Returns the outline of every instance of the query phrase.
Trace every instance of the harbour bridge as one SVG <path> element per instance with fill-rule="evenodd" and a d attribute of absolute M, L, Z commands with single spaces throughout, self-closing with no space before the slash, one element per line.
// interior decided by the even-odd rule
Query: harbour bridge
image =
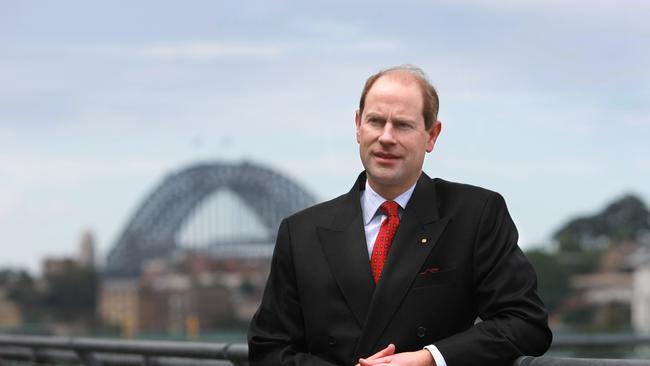
<path fill-rule="evenodd" d="M 149 259 L 169 256 L 176 250 L 182 248 L 198 248 L 214 256 L 224 258 L 259 258 L 270 257 L 280 221 L 285 217 L 315 203 L 314 197 L 292 180 L 268 168 L 249 163 L 235 164 L 216 162 L 193 165 L 169 175 L 145 198 L 127 224 L 107 257 L 105 275 L 112 277 L 133 277 L 140 273 L 143 262 Z"/>

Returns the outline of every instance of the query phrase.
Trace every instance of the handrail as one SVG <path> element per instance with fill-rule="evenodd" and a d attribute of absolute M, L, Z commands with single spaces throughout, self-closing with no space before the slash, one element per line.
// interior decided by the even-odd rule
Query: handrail
<path fill-rule="evenodd" d="M 79 363 L 90 366 L 126 366 L 145 365 L 176 366 L 180 365 L 197 366 L 223 366 L 227 365 L 244 366 L 248 365 L 248 348 L 246 344 L 226 343 L 126 340 L 104 339 L 81 337 L 39 336 L 13 335 L 0 334 L 0 361 L 5 360 L 30 361 L 35 364 L 44 363 Z M 650 360 L 608 359 L 590 359 L 543 356 L 539 357 L 523 356 L 514 361 L 513 366 L 650 366 Z M 554 349 L 578 346 L 624 344 L 630 345 L 647 344 L 650 338 L 607 336 L 609 335 L 597 335 L 593 336 L 573 336 L 556 338 L 553 344 Z"/>
<path fill-rule="evenodd" d="M 625 346 L 650 345 L 650 335 L 644 334 L 629 334 L 607 333 L 602 333 L 598 334 L 559 334 L 554 336 L 552 347 L 555 350 L 570 348 L 569 349 L 584 347 L 595 348 L 605 346 Z"/>
<path fill-rule="evenodd" d="M 92 366 L 103 364 L 97 355 L 132 355 L 143 356 L 146 365 L 151 358 L 177 358 L 228 361 L 230 365 L 248 365 L 247 346 L 243 344 L 192 342 L 155 341 L 98 339 L 83 337 L 5 335 L 0 334 L 0 347 L 11 347 L 7 349 L 0 348 L 0 358 L 9 356 L 22 359 L 26 356 L 28 360 L 41 359 L 48 359 L 55 357 L 77 358 L 79 362 Z M 60 352 L 50 352 L 56 349 Z M 59 351 L 69 351 L 64 353 Z"/>
<path fill-rule="evenodd" d="M 513 364 L 513 366 L 650 366 L 650 360 L 617 359 L 603 359 L 581 358 L 553 357 L 546 356 L 538 357 L 524 356 L 517 359 Z"/>

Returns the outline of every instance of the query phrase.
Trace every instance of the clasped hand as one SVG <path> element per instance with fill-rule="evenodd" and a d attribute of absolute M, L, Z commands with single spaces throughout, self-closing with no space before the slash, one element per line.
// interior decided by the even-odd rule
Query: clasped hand
<path fill-rule="evenodd" d="M 361 358 L 355 366 L 378 366 L 389 365 L 396 366 L 394 365 L 403 366 L 435 366 L 435 362 L 430 352 L 426 349 L 413 352 L 407 352 L 395 353 L 396 349 L 394 344 L 389 344 L 387 347 L 367 358 Z"/>

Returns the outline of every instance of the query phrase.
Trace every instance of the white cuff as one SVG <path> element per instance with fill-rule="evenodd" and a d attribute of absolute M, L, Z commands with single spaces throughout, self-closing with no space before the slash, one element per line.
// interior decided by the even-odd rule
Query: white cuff
<path fill-rule="evenodd" d="M 436 364 L 436 366 L 447 366 L 446 362 L 444 358 L 436 346 L 432 344 L 425 347 L 424 348 L 428 350 L 431 354 Z"/>

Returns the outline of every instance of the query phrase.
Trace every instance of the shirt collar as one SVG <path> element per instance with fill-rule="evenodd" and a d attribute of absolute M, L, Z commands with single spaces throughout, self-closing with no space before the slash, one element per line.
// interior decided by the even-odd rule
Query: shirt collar
<path fill-rule="evenodd" d="M 374 191 L 370 186 L 366 179 L 365 189 L 362 193 L 361 198 L 361 202 L 364 224 L 367 225 L 372 219 L 383 202 L 387 201 L 387 200 Z M 393 199 L 403 210 L 406 206 L 411 197 L 417 182 L 408 189 L 394 199 Z"/>

